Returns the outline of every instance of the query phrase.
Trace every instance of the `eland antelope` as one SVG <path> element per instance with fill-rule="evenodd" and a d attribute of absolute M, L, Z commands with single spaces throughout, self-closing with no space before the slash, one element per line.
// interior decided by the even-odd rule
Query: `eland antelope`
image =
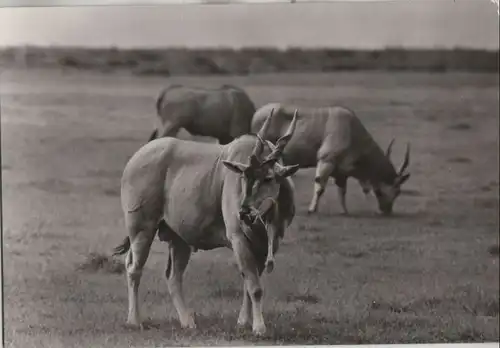
<path fill-rule="evenodd" d="M 295 131 L 296 115 L 286 132 L 273 144 L 263 141 L 269 126 L 269 119 L 255 135 L 249 134 L 240 136 L 227 145 L 205 144 L 168 137 L 157 139 L 146 144 L 133 155 L 125 167 L 121 182 L 121 202 L 128 234 L 123 243 L 114 249 L 114 255 L 126 253 L 126 267 L 128 287 L 128 324 L 140 326 L 138 292 L 141 275 L 157 230 L 159 239 L 168 244 L 169 252 L 166 274 L 168 287 L 182 327 L 196 327 L 192 313 L 186 306 L 183 294 L 182 279 L 193 249 L 208 250 L 225 246 L 233 251 L 243 282 L 244 295 L 237 325 L 246 325 L 253 318 L 252 326 L 254 334 L 263 334 L 266 329 L 263 317 L 262 297 L 263 293 L 260 277 L 265 268 L 270 273 L 274 265 L 274 256 L 286 229 L 292 221 L 295 214 L 294 189 L 290 176 L 298 170 L 298 165 L 283 166 L 280 155 Z"/>
<path fill-rule="evenodd" d="M 149 141 L 166 136 L 174 137 L 182 127 L 192 135 L 209 136 L 218 139 L 219 144 L 227 144 L 239 136 L 250 132 L 251 120 L 256 109 L 253 103 L 245 91 L 238 87 L 229 85 L 223 85 L 218 88 L 207 88 L 178 85 L 171 85 L 161 91 L 157 99 L 156 108 L 158 119 L 158 125 L 151 135 Z"/>
<path fill-rule="evenodd" d="M 406 172 L 409 162 L 409 144 L 407 145 L 405 157 L 402 165 L 397 172 L 390 159 L 391 151 L 394 139 L 390 143 L 385 154 L 358 118 L 352 111 L 342 107 L 323 107 L 321 108 L 298 108 L 299 112 L 295 133 L 283 153 L 283 160 L 285 164 L 290 163 L 298 164 L 302 168 L 316 167 L 316 171 L 313 195 L 308 212 L 313 213 L 317 211 L 320 198 L 325 191 L 326 185 L 329 177 L 334 177 L 344 214 L 349 214 L 346 205 L 347 178 L 353 177 L 358 180 L 365 194 L 372 189 L 377 199 L 379 210 L 384 214 L 392 214 L 393 205 L 401 190 L 401 186 L 411 175 Z M 290 123 L 296 107 L 274 103 L 262 106 L 255 112 L 252 122 L 252 130 L 257 129 L 266 121 L 272 110 L 275 110 L 266 135 L 266 139 L 272 142 L 279 138 Z"/>

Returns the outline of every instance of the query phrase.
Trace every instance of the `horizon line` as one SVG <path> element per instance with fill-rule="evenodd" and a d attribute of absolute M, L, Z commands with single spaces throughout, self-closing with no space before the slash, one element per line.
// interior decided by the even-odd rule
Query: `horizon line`
<path fill-rule="evenodd" d="M 373 51 L 396 50 L 431 51 L 441 50 L 448 51 L 457 51 L 461 50 L 489 52 L 499 52 L 500 48 L 477 48 L 457 45 L 452 47 L 440 46 L 425 47 L 397 46 L 393 46 L 389 45 L 376 48 L 342 47 L 328 46 L 319 45 L 317 46 L 302 46 L 290 45 L 285 47 L 269 45 L 235 46 L 174 46 L 117 46 L 113 45 L 101 46 L 85 45 L 87 46 L 59 45 L 39 45 L 26 44 L 22 45 L 12 45 L 0 46 L 0 51 L 16 49 L 55 49 L 62 50 L 66 49 L 85 50 L 110 50 L 112 49 L 121 51 L 144 50 L 227 50 L 238 51 L 245 50 L 264 49 L 280 51 L 284 51 L 296 49 L 305 50 L 326 50 Z"/>

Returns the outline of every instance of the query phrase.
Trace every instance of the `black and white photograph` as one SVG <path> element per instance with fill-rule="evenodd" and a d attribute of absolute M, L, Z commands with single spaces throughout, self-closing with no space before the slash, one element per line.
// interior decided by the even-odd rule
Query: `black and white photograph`
<path fill-rule="evenodd" d="M 125 2 L 14 1 L 0 0 L 0 116 L 1 120 L 2 340 L 5 347 L 123 347 L 484 343 L 499 346 L 499 1 L 481 0 L 279 1 L 225 0 Z"/>

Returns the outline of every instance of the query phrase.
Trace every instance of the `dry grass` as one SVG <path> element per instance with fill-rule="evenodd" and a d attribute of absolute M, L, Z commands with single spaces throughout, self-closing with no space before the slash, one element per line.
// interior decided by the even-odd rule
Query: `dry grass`
<path fill-rule="evenodd" d="M 494 75 L 442 74 L 366 74 L 360 73 L 276 75 L 222 78 L 141 78 L 125 75 L 105 75 L 34 70 L 5 72 L 2 77 L 2 151 L 6 342 L 8 347 L 114 347 L 131 346 L 353 343 L 481 342 L 499 340 L 498 264 L 498 77 Z M 305 214 L 312 190 L 313 169 L 299 172 L 296 177 L 298 214 L 279 251 L 274 272 L 265 278 L 265 317 L 270 331 L 263 339 L 255 339 L 248 330 L 234 329 L 241 300 L 241 282 L 229 250 L 195 253 L 187 270 L 185 284 L 187 303 L 196 311 L 199 330 L 181 330 L 163 278 L 166 262 L 166 247 L 156 240 L 144 273 L 140 296 L 148 330 L 136 331 L 123 325 L 126 318 L 127 294 L 121 259 L 109 257 L 111 249 L 122 241 L 125 234 L 119 200 L 119 179 L 126 161 L 146 141 L 154 124 L 154 99 L 163 84 L 179 82 L 202 84 L 234 83 L 245 87 L 258 105 L 275 100 L 308 100 L 309 104 L 343 104 L 355 110 L 383 147 L 396 135 L 393 157 L 401 161 L 406 140 L 412 142 L 411 177 L 397 203 L 394 218 L 383 218 L 374 213 L 374 197 L 365 200 L 360 188 L 350 181 L 348 203 L 353 216 L 342 217 L 332 182 L 315 217 Z"/>

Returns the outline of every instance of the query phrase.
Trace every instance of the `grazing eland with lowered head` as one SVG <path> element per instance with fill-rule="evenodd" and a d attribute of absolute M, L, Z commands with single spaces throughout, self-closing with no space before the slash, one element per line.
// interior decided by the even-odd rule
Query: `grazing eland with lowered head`
<path fill-rule="evenodd" d="M 207 88 L 178 85 L 171 85 L 161 91 L 157 99 L 156 108 L 158 119 L 158 125 L 151 135 L 149 141 L 166 136 L 175 137 L 182 127 L 192 135 L 207 136 L 218 139 L 219 144 L 227 144 L 239 136 L 250 132 L 252 117 L 256 109 L 252 101 L 242 88 L 230 85 L 223 85 L 217 88 Z"/>
<path fill-rule="evenodd" d="M 121 182 L 121 202 L 128 234 L 123 243 L 114 249 L 114 255 L 126 253 L 126 268 L 128 288 L 128 324 L 141 326 L 139 313 L 138 292 L 142 271 L 149 254 L 150 248 L 157 231 L 160 240 L 168 243 L 169 255 L 166 270 L 167 284 L 182 327 L 196 328 L 193 315 L 185 304 L 182 279 L 193 249 L 209 250 L 225 246 L 233 251 L 243 282 L 243 301 L 238 320 L 238 325 L 246 325 L 253 318 L 252 326 L 254 334 L 263 334 L 266 329 L 263 317 L 262 299 L 263 293 L 260 277 L 265 268 L 270 273 L 274 265 L 274 256 L 286 229 L 295 216 L 294 187 L 290 176 L 298 170 L 298 165 L 284 166 L 281 160 L 281 153 L 294 133 L 296 121 L 292 121 L 288 129 L 275 145 L 264 141 L 270 122 L 265 122 L 257 134 L 242 135 L 227 145 L 207 144 L 167 137 L 151 141 L 139 149 L 131 158 L 125 167 Z"/>
<path fill-rule="evenodd" d="M 411 175 L 405 171 L 409 164 L 409 144 L 407 145 L 405 157 L 403 163 L 397 172 L 390 158 L 394 138 L 390 143 L 385 153 L 378 145 L 359 119 L 351 110 L 343 107 L 333 107 L 305 108 L 298 108 L 299 114 L 294 135 L 283 152 L 283 160 L 285 164 L 290 163 L 298 164 L 302 168 L 316 167 L 316 171 L 313 196 L 308 210 L 309 214 L 316 212 L 321 197 L 325 190 L 329 177 L 334 177 L 344 214 L 349 214 L 346 205 L 347 179 L 351 176 L 358 180 L 365 194 L 373 190 L 377 200 L 379 209 L 383 214 L 387 215 L 392 213 L 394 203 L 401 191 L 402 184 L 406 182 Z M 255 112 L 252 122 L 252 129 L 259 129 L 274 109 L 265 140 L 275 141 L 281 136 L 292 120 L 292 115 L 298 107 L 272 103 L 263 106 Z"/>

